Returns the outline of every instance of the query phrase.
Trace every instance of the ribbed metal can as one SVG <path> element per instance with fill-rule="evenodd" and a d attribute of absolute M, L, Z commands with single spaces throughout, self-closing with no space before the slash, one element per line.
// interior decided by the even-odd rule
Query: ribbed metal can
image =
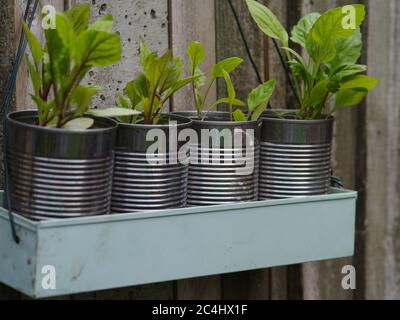
<path fill-rule="evenodd" d="M 180 112 L 176 114 L 192 118 L 193 122 L 192 126 L 198 138 L 198 143 L 192 143 L 190 150 L 190 158 L 188 192 L 188 206 L 196 206 L 215 205 L 258 200 L 258 186 L 259 164 L 261 121 L 237 122 L 229 122 L 229 113 L 221 112 L 209 112 L 205 121 L 196 120 L 198 114 L 191 112 Z M 202 136 L 203 132 L 211 133 L 212 129 L 223 136 L 224 132 L 233 138 L 231 143 L 226 146 L 224 137 L 218 140 Z M 240 143 L 235 144 L 235 137 Z"/>
<path fill-rule="evenodd" d="M 112 199 L 112 213 L 126 213 L 140 211 L 149 211 L 185 207 L 187 200 L 188 158 L 187 152 L 181 150 L 186 141 L 179 141 L 178 137 L 182 131 L 191 127 L 191 120 L 180 116 L 165 116 L 170 123 L 155 125 L 131 124 L 119 124 L 115 153 L 115 160 Z M 151 147 L 156 142 L 148 136 L 153 129 L 154 134 L 163 135 L 165 141 L 159 141 L 165 148 L 161 148 L 155 152 L 150 152 Z M 186 159 L 187 161 L 180 161 Z"/>
<path fill-rule="evenodd" d="M 11 188 L 11 204 L 13 211 L 34 220 L 58 219 L 109 214 L 110 210 L 113 169 L 113 149 L 116 135 L 117 123 L 113 120 L 101 118 L 95 118 L 95 125 L 93 129 L 76 131 L 41 127 L 35 124 L 37 117 L 37 111 L 20 111 L 8 115 L 7 120 L 8 131 L 7 144 L 7 157 Z"/>
<path fill-rule="evenodd" d="M 277 116 L 276 112 L 270 111 L 263 115 L 263 122 L 261 142 L 260 185 L 260 200 L 286 198 L 319 195 L 328 193 L 330 187 L 332 142 L 334 117 L 323 117 L 319 120 L 298 120 L 293 117 L 293 111 L 278 111 L 284 114 L 283 118 Z"/>

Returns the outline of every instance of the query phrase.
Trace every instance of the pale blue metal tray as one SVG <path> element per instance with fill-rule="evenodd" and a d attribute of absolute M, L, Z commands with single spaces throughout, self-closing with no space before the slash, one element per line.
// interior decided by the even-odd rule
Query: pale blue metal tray
<path fill-rule="evenodd" d="M 21 243 L 16 245 L 11 235 L 10 224 L 6 210 L 0 208 L 0 282 L 35 298 L 42 298 L 189 278 L 257 269 L 351 256 L 354 255 L 356 192 L 336 189 L 332 189 L 329 195 L 283 200 L 266 201 L 218 206 L 189 208 L 147 213 L 138 213 L 51 221 L 36 223 L 19 216 L 15 219 Z"/>

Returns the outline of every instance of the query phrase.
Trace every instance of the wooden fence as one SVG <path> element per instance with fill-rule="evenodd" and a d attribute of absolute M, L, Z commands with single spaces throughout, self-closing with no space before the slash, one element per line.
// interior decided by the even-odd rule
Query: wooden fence
<path fill-rule="evenodd" d="M 365 51 L 362 60 L 369 65 L 369 73 L 381 80 L 380 84 L 364 104 L 356 108 L 339 112 L 335 127 L 334 166 L 335 174 L 343 178 L 347 188 L 357 189 L 360 193 L 358 204 L 357 223 L 356 256 L 351 258 L 196 279 L 65 297 L 69 299 L 99 298 L 140 299 L 359 299 L 400 298 L 400 91 L 396 82 L 400 76 L 400 2 L 395 0 L 370 0 L 357 2 L 366 4 L 368 11 L 367 22 L 364 26 Z M 61 9 L 75 3 L 91 2 L 95 16 L 111 12 L 116 20 L 116 28 L 120 33 L 124 44 L 123 61 L 117 66 L 93 73 L 88 81 L 102 85 L 105 91 L 93 103 L 99 107 L 114 104 L 116 90 L 122 90 L 125 82 L 133 77 L 138 68 L 138 43 L 140 36 L 145 37 L 153 48 L 164 50 L 171 47 L 176 54 L 183 55 L 188 42 L 193 39 L 202 41 L 207 49 L 206 67 L 210 67 L 216 60 L 235 55 L 246 58 L 246 62 L 234 76 L 241 97 L 245 96 L 251 88 L 257 86 L 257 79 L 249 61 L 227 0 L 134 0 L 114 1 L 55 0 L 49 1 Z M 250 18 L 244 0 L 233 0 L 257 65 L 264 78 L 276 77 L 280 85 L 272 101 L 273 107 L 290 107 L 293 100 L 284 73 L 271 43 L 259 32 Z M 0 5 L 0 97 L 4 92 L 5 82 L 12 62 L 21 27 L 20 22 L 21 9 L 26 1 L 16 0 Z M 357 1 L 328 0 L 263 0 L 290 29 L 302 15 L 314 11 L 319 11 Z M 23 65 L 19 74 L 13 108 L 20 109 L 32 107 L 27 94 L 30 88 L 26 69 Z M 357 290 L 347 291 L 342 289 L 342 268 L 346 265 L 355 265 L 357 273 Z M 171 109 L 178 110 L 190 109 L 193 105 L 188 91 L 174 97 Z M 0 285 L 0 298 L 24 298 L 19 294 Z M 216 86 L 211 93 L 215 96 L 223 95 L 223 86 Z"/>

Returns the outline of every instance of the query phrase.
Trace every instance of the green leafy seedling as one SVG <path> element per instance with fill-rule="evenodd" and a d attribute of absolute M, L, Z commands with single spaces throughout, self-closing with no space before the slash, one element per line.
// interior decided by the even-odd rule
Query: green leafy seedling
<path fill-rule="evenodd" d="M 90 5 L 80 5 L 62 13 L 56 12 L 56 28 L 45 30 L 45 47 L 40 42 L 24 23 L 24 29 L 31 51 L 31 58 L 26 58 L 27 63 L 34 90 L 31 96 L 38 109 L 39 125 L 44 126 L 74 130 L 82 130 L 91 128 L 94 123 L 93 119 L 85 116 L 89 109 L 92 99 L 102 89 L 95 86 L 85 86 L 80 84 L 92 67 L 103 67 L 113 65 L 121 59 L 121 47 L 120 38 L 117 34 L 112 32 L 113 20 L 110 14 L 89 25 Z"/>
<path fill-rule="evenodd" d="M 365 18 L 365 5 L 355 4 L 330 10 L 322 14 L 318 13 L 311 13 L 303 17 L 293 29 L 290 38 L 292 42 L 302 47 L 307 52 L 308 62 L 298 53 L 289 47 L 289 35 L 277 18 L 270 9 L 254 0 L 246 0 L 250 12 L 258 27 L 268 36 L 279 41 L 286 55 L 294 81 L 299 102 L 299 109 L 296 115 L 302 119 L 320 119 L 325 112 L 329 116 L 342 107 L 349 107 L 357 105 L 379 84 L 375 78 L 362 74 L 367 70 L 367 66 L 357 64 L 362 52 L 362 36 L 360 28 Z M 334 107 L 328 110 L 328 102 L 335 97 Z M 353 25 L 348 26 L 349 20 Z"/>

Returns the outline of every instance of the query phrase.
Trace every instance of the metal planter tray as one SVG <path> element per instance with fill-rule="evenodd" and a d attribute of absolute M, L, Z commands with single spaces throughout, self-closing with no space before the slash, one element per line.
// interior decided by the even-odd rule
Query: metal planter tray
<path fill-rule="evenodd" d="M 148 213 L 138 213 L 51 221 L 36 223 L 19 216 L 16 217 L 17 230 L 22 242 L 18 246 L 12 239 L 7 212 L 0 208 L 0 281 L 34 298 L 42 298 L 203 276 L 227 273 L 351 256 L 354 252 L 356 192 L 332 189 L 330 195 L 284 200 L 278 200 L 205 207 L 188 208 Z M 43 285 L 43 280 L 52 273 L 45 266 L 54 266 L 56 290 Z"/>

